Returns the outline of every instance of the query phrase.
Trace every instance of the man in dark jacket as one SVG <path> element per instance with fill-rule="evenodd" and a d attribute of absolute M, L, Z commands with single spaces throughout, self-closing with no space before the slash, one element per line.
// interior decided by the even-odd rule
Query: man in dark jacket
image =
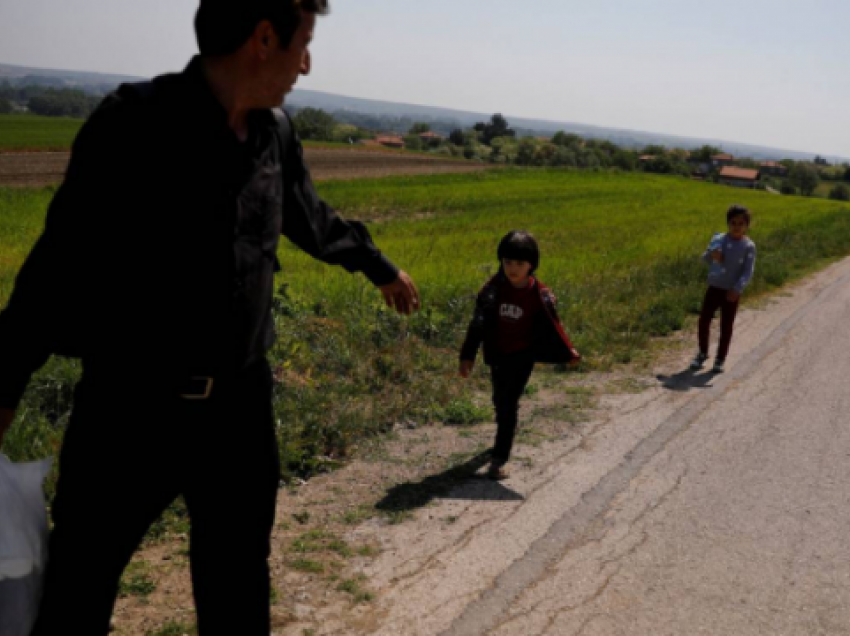
<path fill-rule="evenodd" d="M 280 468 L 271 403 L 272 377 L 265 355 L 274 340 L 270 306 L 280 233 L 314 257 L 364 274 L 382 291 L 387 304 L 406 314 L 418 308 L 418 294 L 412 281 L 379 252 L 362 223 L 344 221 L 317 196 L 287 116 L 275 111 L 300 75 L 310 72 L 309 46 L 317 16 L 327 12 L 327 0 L 202 0 L 195 22 L 201 54 L 183 73 L 160 77 L 150 83 L 123 86 L 105 100 L 76 137 L 66 178 L 51 204 L 44 231 L 21 270 L 12 297 L 0 317 L 0 444 L 31 375 L 55 352 L 82 357 L 83 373 L 62 451 L 43 601 L 34 635 L 107 635 L 121 573 L 152 523 L 177 496 L 184 496 L 191 520 L 190 556 L 200 635 L 269 635 L 269 554 Z"/>

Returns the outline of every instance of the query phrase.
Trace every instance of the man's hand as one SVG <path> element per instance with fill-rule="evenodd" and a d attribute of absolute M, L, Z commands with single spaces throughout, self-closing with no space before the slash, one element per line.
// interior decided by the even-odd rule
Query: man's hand
<path fill-rule="evenodd" d="M 740 299 L 740 294 L 734 290 L 730 290 L 729 292 L 728 290 L 726 297 L 727 297 L 727 301 L 732 302 L 736 302 Z"/>
<path fill-rule="evenodd" d="M 715 249 L 711 254 L 712 259 L 716 262 L 718 263 L 722 263 L 724 262 L 724 258 L 723 254 L 722 249 Z"/>
<path fill-rule="evenodd" d="M 390 284 L 382 286 L 379 288 L 388 307 L 394 308 L 400 313 L 409 315 L 414 311 L 418 311 L 420 306 L 419 293 L 413 281 L 406 272 L 400 271 L 396 280 Z"/>
<path fill-rule="evenodd" d="M 474 360 L 460 360 L 459 375 L 463 378 L 468 378 L 470 375 L 474 367 Z"/>
<path fill-rule="evenodd" d="M 0 448 L 2 448 L 3 439 L 6 432 L 10 428 L 15 415 L 15 411 L 7 408 L 0 408 Z"/>

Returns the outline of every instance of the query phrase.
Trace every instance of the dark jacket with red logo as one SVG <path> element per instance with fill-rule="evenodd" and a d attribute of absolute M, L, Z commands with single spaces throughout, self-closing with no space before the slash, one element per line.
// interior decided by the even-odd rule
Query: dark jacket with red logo
<path fill-rule="evenodd" d="M 460 355 L 461 360 L 475 360 L 479 348 L 483 342 L 485 364 L 491 365 L 498 361 L 498 353 L 496 349 L 496 333 L 498 326 L 499 311 L 498 302 L 500 286 L 511 284 L 501 271 L 489 280 L 478 294 L 474 315 L 469 327 Z M 531 283 L 539 294 L 543 309 L 538 313 L 534 330 L 534 342 L 532 348 L 535 361 L 542 363 L 565 363 L 582 358 L 572 344 L 561 323 L 556 310 L 556 299 L 553 293 L 539 281 L 532 278 Z"/>

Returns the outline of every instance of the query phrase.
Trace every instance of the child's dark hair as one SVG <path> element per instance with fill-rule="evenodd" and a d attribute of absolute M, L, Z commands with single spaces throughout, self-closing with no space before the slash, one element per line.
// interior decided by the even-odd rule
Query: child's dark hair
<path fill-rule="evenodd" d="M 727 212 L 727 223 L 729 223 L 734 217 L 739 216 L 743 216 L 748 227 L 751 223 L 751 213 L 749 209 L 744 206 L 735 204 L 730 207 Z"/>
<path fill-rule="evenodd" d="M 518 230 L 513 230 L 503 237 L 499 244 L 497 253 L 500 264 L 501 265 L 503 259 L 507 259 L 525 261 L 531 264 L 531 272 L 533 272 L 538 268 L 540 259 L 539 248 L 536 240 L 533 235 L 527 232 Z"/>

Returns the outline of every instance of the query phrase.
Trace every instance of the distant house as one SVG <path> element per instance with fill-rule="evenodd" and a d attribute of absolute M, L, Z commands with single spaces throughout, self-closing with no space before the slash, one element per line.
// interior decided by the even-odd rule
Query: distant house
<path fill-rule="evenodd" d="M 733 155 L 726 153 L 722 153 L 711 156 L 711 160 L 712 165 L 715 169 L 734 165 L 735 158 Z"/>
<path fill-rule="evenodd" d="M 383 146 L 393 148 L 398 148 L 403 149 L 405 145 L 403 138 L 399 136 L 393 135 L 380 135 L 375 138 L 377 143 Z"/>
<path fill-rule="evenodd" d="M 639 158 L 639 162 L 643 164 L 649 163 L 653 161 L 656 157 L 653 155 L 645 154 L 647 155 L 641 155 Z"/>
<path fill-rule="evenodd" d="M 788 171 L 787 167 L 778 162 L 772 161 L 765 161 L 760 166 L 760 173 L 771 176 L 784 177 L 787 175 Z"/>
<path fill-rule="evenodd" d="M 729 186 L 754 189 L 760 177 L 759 170 L 738 168 L 736 167 L 726 166 L 721 169 L 719 174 L 718 183 Z"/>

